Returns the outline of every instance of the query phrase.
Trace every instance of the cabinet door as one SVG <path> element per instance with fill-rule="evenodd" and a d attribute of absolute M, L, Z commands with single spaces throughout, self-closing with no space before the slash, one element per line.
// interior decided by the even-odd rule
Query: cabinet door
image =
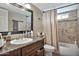
<path fill-rule="evenodd" d="M 37 56 L 44 56 L 44 49 L 40 49 L 42 50 L 37 50 Z"/>
<path fill-rule="evenodd" d="M 29 53 L 27 53 L 27 56 L 36 56 L 37 54 L 36 50 L 34 50 Z"/>
<path fill-rule="evenodd" d="M 0 56 L 21 56 L 21 49 L 19 49 L 9 52 L 3 54 Z"/>
<path fill-rule="evenodd" d="M 43 55 L 43 50 L 40 48 L 43 48 L 43 40 L 41 40 L 39 41 L 34 43 L 30 45 L 26 46 L 22 48 L 22 55 L 25 56 L 32 56 Z M 39 50 L 42 52 L 37 52 Z"/>
<path fill-rule="evenodd" d="M 33 44 L 26 46 L 22 48 L 22 55 L 25 56 L 29 56 L 36 53 L 35 50 L 36 52 L 36 45 L 37 47 L 36 43 L 33 43 Z"/>

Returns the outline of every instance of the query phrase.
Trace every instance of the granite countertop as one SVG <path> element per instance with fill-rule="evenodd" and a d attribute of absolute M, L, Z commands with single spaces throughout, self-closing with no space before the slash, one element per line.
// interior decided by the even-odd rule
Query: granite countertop
<path fill-rule="evenodd" d="M 33 41 L 25 44 L 16 45 L 12 44 L 9 43 L 11 42 L 7 42 L 2 48 L 1 50 L 0 48 L 0 54 L 5 54 L 9 52 L 23 47 L 31 44 L 40 40 L 44 39 L 44 37 L 37 37 L 33 38 Z"/>

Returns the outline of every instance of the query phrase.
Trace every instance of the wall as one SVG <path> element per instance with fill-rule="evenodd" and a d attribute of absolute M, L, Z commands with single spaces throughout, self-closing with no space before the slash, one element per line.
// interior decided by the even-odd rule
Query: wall
<path fill-rule="evenodd" d="M 8 31 L 8 11 L 1 8 L 0 9 L 0 32 Z"/>
<path fill-rule="evenodd" d="M 43 30 L 42 18 L 42 14 L 41 10 L 38 9 L 38 8 L 31 4 L 31 6 L 33 13 L 33 24 L 34 36 L 37 36 L 37 32 L 42 32 Z"/>
<path fill-rule="evenodd" d="M 76 37 L 77 33 L 76 29 L 77 27 L 76 28 L 77 24 L 77 19 L 76 21 L 77 17 L 77 11 L 76 10 L 73 10 L 68 12 L 69 14 L 68 13 L 69 17 L 66 19 L 62 19 L 59 21 L 58 22 L 58 27 L 59 41 L 61 42 L 74 44 L 75 42 L 76 39 L 77 41 L 77 35 Z"/>
<path fill-rule="evenodd" d="M 78 38 L 77 42 L 78 48 L 79 46 L 79 6 L 78 4 L 77 11 L 77 17 L 78 19 L 77 24 L 76 28 L 77 26 L 77 40 Z"/>

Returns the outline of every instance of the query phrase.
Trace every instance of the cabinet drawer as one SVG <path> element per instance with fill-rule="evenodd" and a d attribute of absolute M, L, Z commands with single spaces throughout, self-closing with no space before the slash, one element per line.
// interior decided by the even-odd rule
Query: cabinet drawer
<path fill-rule="evenodd" d="M 44 42 L 45 41 L 41 40 L 37 42 L 37 47 L 43 48 L 42 47 L 44 46 Z"/>

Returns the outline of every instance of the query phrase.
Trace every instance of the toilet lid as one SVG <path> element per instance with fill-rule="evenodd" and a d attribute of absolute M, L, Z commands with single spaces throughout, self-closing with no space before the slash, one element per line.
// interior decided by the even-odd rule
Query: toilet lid
<path fill-rule="evenodd" d="M 45 44 L 44 47 L 46 49 L 55 49 L 55 47 L 50 45 Z"/>

